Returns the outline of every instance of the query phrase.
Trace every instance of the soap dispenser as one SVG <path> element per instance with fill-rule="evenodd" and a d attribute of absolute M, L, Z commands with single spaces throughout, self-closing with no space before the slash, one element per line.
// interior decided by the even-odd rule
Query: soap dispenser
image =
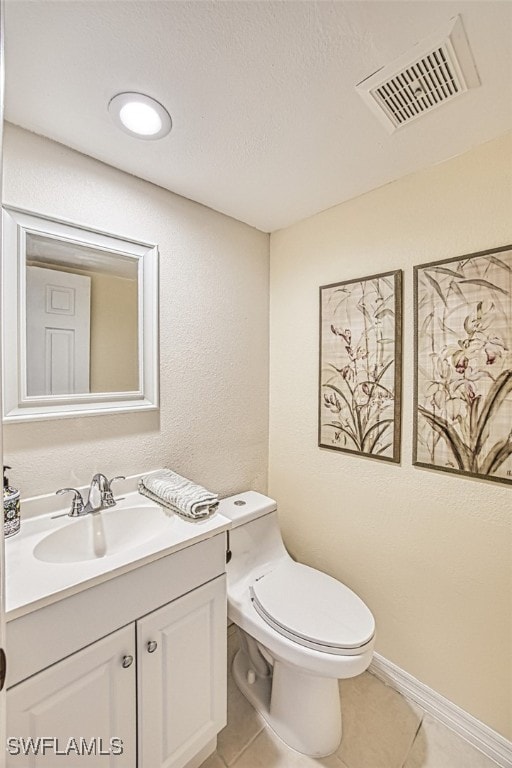
<path fill-rule="evenodd" d="M 9 486 L 9 481 L 5 473 L 5 469 L 12 469 L 8 466 L 3 466 L 4 474 L 3 495 L 4 511 L 4 536 L 6 538 L 15 534 L 20 530 L 20 491 L 14 488 Z"/>

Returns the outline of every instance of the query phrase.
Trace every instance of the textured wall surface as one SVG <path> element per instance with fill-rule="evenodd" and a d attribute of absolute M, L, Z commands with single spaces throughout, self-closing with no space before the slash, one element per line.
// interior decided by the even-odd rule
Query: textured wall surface
<path fill-rule="evenodd" d="M 224 495 L 247 488 L 265 490 L 267 476 L 268 414 L 268 236 L 248 226 L 45 139 L 8 125 L 4 137 L 4 203 L 122 236 L 157 243 L 160 251 L 160 356 L 161 407 L 159 412 L 100 416 L 6 425 L 4 431 L 4 459 L 12 468 L 12 483 L 21 489 L 22 497 L 51 492 L 62 486 L 86 484 L 95 472 L 130 475 L 166 465 Z"/>
<path fill-rule="evenodd" d="M 294 556 L 341 579 L 362 596 L 376 616 L 377 651 L 510 739 L 512 735 L 512 487 L 419 468 L 411 466 L 413 351 L 412 265 L 512 243 L 512 139 L 510 135 L 450 161 L 401 180 L 329 210 L 271 236 L 271 377 L 269 493 L 277 499 L 286 542 Z M 318 286 L 399 268 L 404 268 L 403 446 L 401 466 L 317 448 L 318 333 Z"/>
<path fill-rule="evenodd" d="M 6 114 L 9 120 L 140 176 L 270 232 L 380 185 L 499 136 L 510 124 L 509 83 L 512 66 L 512 25 L 508 2 L 429 2 L 386 2 L 189 2 L 134 0 L 127 2 L 42 2 L 5 2 Z M 385 130 L 364 103 L 354 85 L 407 51 L 415 58 L 414 46 L 432 34 L 441 34 L 452 17 L 461 13 L 482 83 L 466 98 L 451 100 L 450 110 L 435 110 L 387 145 Z M 127 84 L 155 95 L 170 109 L 175 127 L 169 140 L 147 143 L 141 152 L 114 124 L 105 110 L 108 100 Z"/>

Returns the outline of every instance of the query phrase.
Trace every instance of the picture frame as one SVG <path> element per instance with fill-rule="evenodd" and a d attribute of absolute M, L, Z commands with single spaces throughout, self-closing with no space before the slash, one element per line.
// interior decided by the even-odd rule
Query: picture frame
<path fill-rule="evenodd" d="M 320 286 L 318 426 L 318 447 L 325 448 L 396 463 L 400 463 L 401 424 L 402 332 L 402 269 Z"/>
<path fill-rule="evenodd" d="M 504 483 L 512 483 L 512 245 L 487 250 L 419 265 L 414 268 L 414 296 L 415 350 L 413 465 Z"/>

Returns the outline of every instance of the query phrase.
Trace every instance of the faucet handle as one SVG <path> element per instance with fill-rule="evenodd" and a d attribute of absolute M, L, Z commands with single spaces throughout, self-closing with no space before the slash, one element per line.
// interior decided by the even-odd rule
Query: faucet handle
<path fill-rule="evenodd" d="M 106 486 L 103 496 L 103 503 L 107 506 L 114 506 L 116 503 L 111 488 L 112 482 L 119 480 L 126 480 L 125 476 L 116 476 L 107 481 Z"/>
<path fill-rule="evenodd" d="M 70 492 L 74 493 L 74 496 L 72 500 L 70 510 L 68 514 L 73 517 L 78 516 L 82 514 L 84 509 L 84 503 L 83 498 L 81 494 L 77 489 L 73 488 L 63 488 L 56 491 L 56 495 L 61 495 L 65 493 Z"/>

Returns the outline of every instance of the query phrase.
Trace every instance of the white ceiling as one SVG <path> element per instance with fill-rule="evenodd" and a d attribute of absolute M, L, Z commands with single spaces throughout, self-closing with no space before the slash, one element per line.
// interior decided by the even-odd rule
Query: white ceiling
<path fill-rule="evenodd" d="M 512 2 L 404 1 L 309 2 L 172 0 L 66 0 L 7 0 L 5 4 L 6 119 L 261 229 L 273 231 L 402 176 L 461 153 L 512 129 Z M 414 46 L 460 13 L 483 85 L 389 136 L 355 90 L 357 83 Z M 127 90 L 144 92 L 162 102 L 173 116 L 173 131 L 163 140 L 151 142 L 134 139 L 115 128 L 106 107 L 114 94 Z"/>

